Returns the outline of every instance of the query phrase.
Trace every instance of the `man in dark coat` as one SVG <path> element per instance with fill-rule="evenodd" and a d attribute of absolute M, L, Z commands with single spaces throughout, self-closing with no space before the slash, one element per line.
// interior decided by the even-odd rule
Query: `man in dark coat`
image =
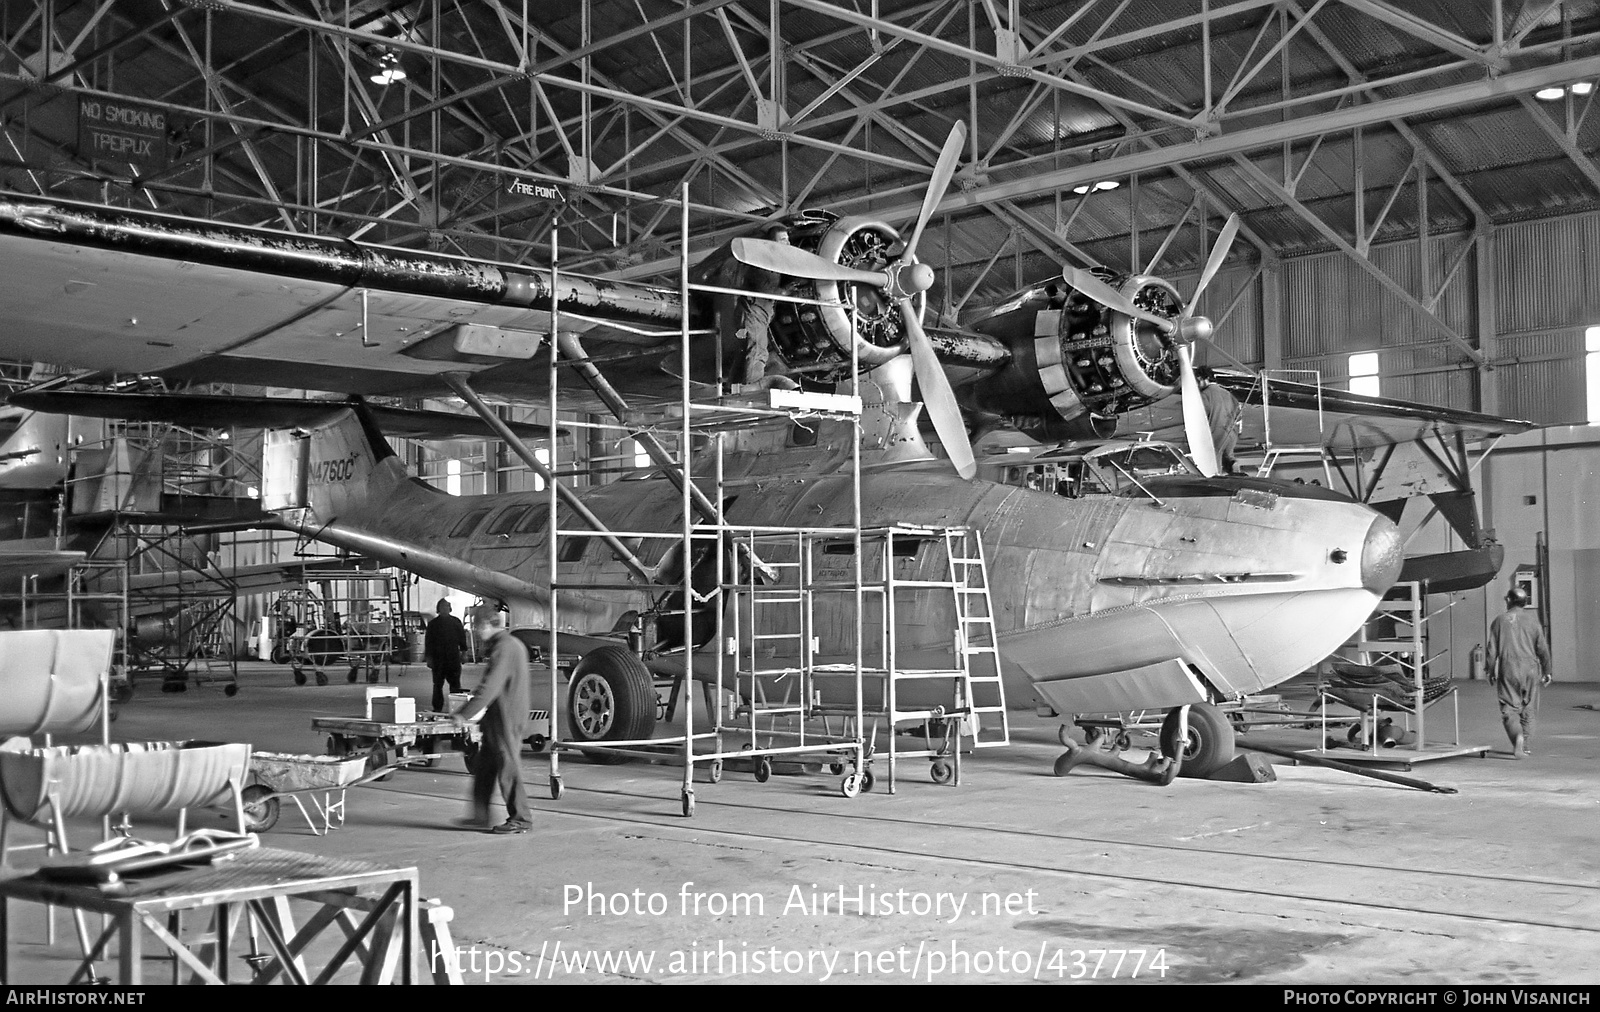
<path fill-rule="evenodd" d="M 1523 611 L 1529 600 L 1526 591 L 1514 587 L 1506 596 L 1507 611 L 1490 624 L 1487 648 L 1487 669 L 1490 680 L 1495 683 L 1503 724 L 1517 759 L 1530 755 L 1540 687 L 1552 681 L 1551 654 L 1541 625 L 1537 619 Z"/>
<path fill-rule="evenodd" d="M 1238 437 L 1238 424 L 1243 412 L 1242 407 L 1230 391 L 1215 383 L 1213 370 L 1201 366 L 1194 371 L 1201 394 L 1201 401 L 1205 408 L 1216 457 L 1223 473 L 1233 473 L 1236 467 L 1234 452 Z"/>
<path fill-rule="evenodd" d="M 507 820 L 491 829 L 498 834 L 526 833 L 530 826 L 530 813 L 521 777 L 520 758 L 521 744 L 528 735 L 527 723 L 531 699 L 529 657 L 526 647 L 507 631 L 505 613 L 486 606 L 475 613 L 474 630 L 481 642 L 487 642 L 488 666 L 482 682 L 467 705 L 451 717 L 461 725 L 481 714 L 482 741 L 473 773 L 472 816 L 462 822 L 474 828 L 490 829 L 490 800 L 497 783 L 507 809 Z"/>
<path fill-rule="evenodd" d="M 424 661 L 431 668 L 433 680 L 432 711 L 439 714 L 445 711 L 444 687 L 447 682 L 451 692 L 460 693 L 463 652 L 468 648 L 466 632 L 462 622 L 451 614 L 451 604 L 446 600 L 440 600 L 437 605 L 435 618 L 427 624 L 424 643 Z"/>

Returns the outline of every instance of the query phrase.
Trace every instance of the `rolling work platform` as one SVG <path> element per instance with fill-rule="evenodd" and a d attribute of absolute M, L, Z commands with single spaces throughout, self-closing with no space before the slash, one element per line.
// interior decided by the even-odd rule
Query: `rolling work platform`
<path fill-rule="evenodd" d="M 1326 746 L 1329 703 L 1351 706 L 1360 712 L 1358 728 L 1365 739 L 1364 749 L 1306 749 L 1306 754 L 1349 762 L 1395 764 L 1409 770 L 1416 763 L 1488 753 L 1490 746 L 1461 744 L 1458 690 L 1447 674 L 1430 675 L 1428 667 L 1445 654 L 1428 656 L 1427 624 L 1438 612 L 1428 614 L 1425 587 L 1415 580 L 1396 584 L 1380 603 L 1353 644 L 1371 666 L 1399 666 L 1408 685 L 1392 684 L 1355 690 L 1322 691 L 1319 702 Z M 1428 711 L 1447 701 L 1451 706 L 1453 742 L 1429 743 L 1426 732 Z M 1385 712 L 1401 720 L 1400 734 L 1380 733 L 1380 722 Z"/>

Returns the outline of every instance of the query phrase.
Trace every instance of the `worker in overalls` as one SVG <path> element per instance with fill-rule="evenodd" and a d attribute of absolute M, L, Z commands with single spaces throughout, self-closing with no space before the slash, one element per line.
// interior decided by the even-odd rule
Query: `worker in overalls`
<path fill-rule="evenodd" d="M 506 613 L 492 607 L 480 607 L 474 615 L 474 630 L 480 642 L 487 644 L 488 658 L 486 673 L 473 698 L 451 717 L 461 727 L 481 713 L 482 742 L 473 774 L 472 814 L 460 824 L 501 834 L 525 834 L 530 827 L 530 812 L 521 777 L 520 756 L 522 742 L 528 735 L 527 723 L 531 698 L 529 655 L 525 646 L 507 631 Z M 507 809 L 507 821 L 493 826 L 490 816 L 490 800 L 497 784 Z"/>
<path fill-rule="evenodd" d="M 1542 627 L 1537 618 L 1524 611 L 1529 599 L 1526 591 L 1517 586 L 1506 594 L 1507 611 L 1492 622 L 1489 629 L 1487 649 L 1487 669 L 1489 678 L 1496 687 L 1503 724 L 1513 747 L 1513 755 L 1519 759 L 1530 755 L 1540 688 L 1552 681 L 1551 655 Z"/>

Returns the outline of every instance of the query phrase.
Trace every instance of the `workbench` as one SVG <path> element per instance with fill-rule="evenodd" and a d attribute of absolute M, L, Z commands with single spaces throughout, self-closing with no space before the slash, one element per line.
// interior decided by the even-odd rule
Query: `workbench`
<path fill-rule="evenodd" d="M 266 848 L 254 848 L 217 862 L 139 878 L 131 876 L 110 886 L 47 881 L 34 872 L 0 881 L 0 984 L 11 984 L 9 902 L 14 899 L 106 915 L 108 923 L 68 983 L 93 982 L 95 961 L 107 957 L 114 938 L 120 985 L 142 985 L 145 933 L 161 943 L 152 951 L 172 959 L 172 983 L 177 983 L 186 967 L 190 982 L 230 983 L 233 938 L 242 920 L 250 919 L 267 950 L 248 959 L 252 983 L 268 983 L 281 974 L 291 983 L 328 983 L 353 955 L 361 968 L 360 983 L 389 983 L 413 983 L 417 946 L 417 870 Z M 319 972 L 306 967 L 312 944 L 331 927 L 339 927 L 338 943 Z M 198 914 L 207 920 L 190 922 L 203 933 L 189 945 L 180 939 L 185 914 Z M 298 929 L 291 916 L 290 898 L 317 905 Z"/>

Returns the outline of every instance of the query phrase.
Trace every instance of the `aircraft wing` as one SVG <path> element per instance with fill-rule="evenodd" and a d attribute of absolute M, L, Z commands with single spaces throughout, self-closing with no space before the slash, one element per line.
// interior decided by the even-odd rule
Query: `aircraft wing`
<path fill-rule="evenodd" d="M 1280 446 L 1320 446 L 1338 456 L 1427 439 L 1460 440 L 1467 443 L 1528 431 L 1537 423 L 1391 398 L 1358 395 L 1344 390 L 1276 380 L 1264 387 L 1257 376 L 1218 372 L 1214 381 L 1228 390 L 1245 406 L 1240 448 L 1266 444 L 1270 425 L 1270 443 Z M 1157 438 L 1181 442 L 1184 438 L 1180 399 L 1174 395 L 1119 419 L 1118 433 L 1152 432 Z"/>
<path fill-rule="evenodd" d="M 167 422 L 193 428 L 272 428 L 317 427 L 351 405 L 347 400 L 308 400 L 272 397 L 66 390 L 47 390 L 15 392 L 8 400 L 14 405 L 41 412 L 85 417 Z M 388 408 L 369 404 L 368 411 L 385 435 L 415 439 L 496 438 L 496 434 L 477 417 L 446 412 Z M 522 438 L 533 440 L 549 437 L 549 426 L 508 421 L 508 426 Z"/>
<path fill-rule="evenodd" d="M 66 551 L 29 546 L 22 543 L 13 542 L 8 544 L 0 542 L 0 580 L 13 587 L 28 576 L 50 577 L 62 574 L 85 559 L 85 553 L 80 551 Z"/>
<path fill-rule="evenodd" d="M 591 357 L 633 359 L 648 372 L 678 340 L 682 313 L 675 291 L 328 239 L 0 194 L 0 317 L 7 321 L 4 356 L 109 373 L 159 374 L 176 381 L 229 382 L 361 394 L 420 395 L 445 392 L 444 372 L 469 372 L 480 392 L 543 395 L 549 380 L 543 340 L 557 314 L 561 329 L 582 334 Z"/>

